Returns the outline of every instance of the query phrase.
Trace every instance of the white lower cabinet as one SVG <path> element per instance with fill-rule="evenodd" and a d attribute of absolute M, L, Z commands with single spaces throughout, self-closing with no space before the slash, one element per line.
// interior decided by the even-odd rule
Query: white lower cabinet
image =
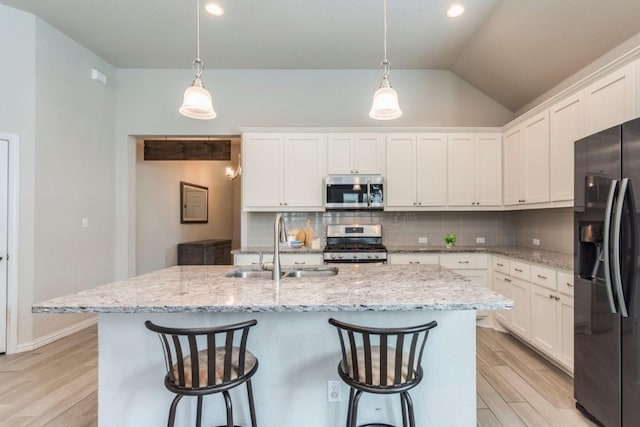
<path fill-rule="evenodd" d="M 470 279 L 477 283 L 490 288 L 488 280 L 488 264 L 489 256 L 485 254 L 467 253 L 457 253 L 453 254 L 442 254 L 440 257 L 440 265 Z M 489 317 L 489 311 L 485 310 L 476 310 L 476 319 L 483 319 Z"/>
<path fill-rule="evenodd" d="M 291 253 L 280 253 L 280 258 L 281 264 L 286 266 L 317 265 L 323 264 L 323 257 L 321 253 L 307 253 L 303 254 Z M 260 266 L 260 255 L 252 253 L 253 254 L 234 254 L 234 265 L 249 266 Z M 273 253 L 265 253 L 263 256 L 263 262 L 273 262 Z"/>
<path fill-rule="evenodd" d="M 511 281 L 511 297 L 514 302 L 514 306 L 512 316 L 511 330 L 518 335 L 528 341 L 531 337 L 530 320 L 531 320 L 530 313 L 530 283 L 520 279 L 512 278 Z"/>
<path fill-rule="evenodd" d="M 494 291 L 514 300 L 514 308 L 510 311 L 495 311 L 494 319 L 511 332 L 515 334 L 568 371 L 573 373 L 573 275 L 569 272 L 527 263 L 521 261 L 493 256 L 493 279 Z"/>
<path fill-rule="evenodd" d="M 499 272 L 494 271 L 493 276 L 493 290 L 497 292 L 510 299 L 512 298 L 511 293 L 511 279 L 504 274 Z M 494 318 L 502 325 L 508 328 L 512 322 L 512 318 L 513 310 L 499 310 L 494 312 Z"/>
<path fill-rule="evenodd" d="M 388 255 L 388 263 L 401 265 L 402 264 L 406 265 L 411 264 L 422 264 L 439 265 L 439 255 L 435 254 L 407 253 L 392 253 Z"/>

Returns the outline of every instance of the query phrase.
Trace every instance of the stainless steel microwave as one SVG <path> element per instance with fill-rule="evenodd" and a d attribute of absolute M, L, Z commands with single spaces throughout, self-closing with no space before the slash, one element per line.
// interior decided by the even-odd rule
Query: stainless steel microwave
<path fill-rule="evenodd" d="M 329 176 L 325 178 L 325 208 L 329 210 L 333 209 L 337 210 L 342 209 L 373 209 L 382 210 L 384 207 L 384 178 L 379 175 L 341 175 L 339 176 Z"/>

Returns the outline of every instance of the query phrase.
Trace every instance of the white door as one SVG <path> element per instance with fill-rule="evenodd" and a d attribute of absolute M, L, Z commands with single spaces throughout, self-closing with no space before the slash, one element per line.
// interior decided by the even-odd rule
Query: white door
<path fill-rule="evenodd" d="M 0 140 L 0 258 L 0 353 L 6 352 L 7 330 L 7 257 L 8 235 L 8 140 Z"/>

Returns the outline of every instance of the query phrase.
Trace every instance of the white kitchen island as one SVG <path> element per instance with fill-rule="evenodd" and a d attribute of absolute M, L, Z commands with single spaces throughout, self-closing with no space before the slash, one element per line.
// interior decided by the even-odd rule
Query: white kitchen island
<path fill-rule="evenodd" d="M 511 309 L 513 301 L 441 267 L 425 265 L 377 265 L 341 265 L 337 276 L 309 278 L 282 278 L 279 285 L 268 279 L 245 279 L 224 277 L 236 266 L 177 266 L 33 305 L 33 312 L 91 312 L 99 314 L 99 426 L 165 426 L 170 403 L 174 395 L 165 389 L 163 382 L 165 370 L 161 347 L 157 336 L 144 327 L 145 320 L 168 326 L 200 326 L 224 324 L 255 318 L 259 322 L 250 333 L 248 347 L 259 359 L 259 369 L 253 380 L 258 422 L 261 427 L 334 427 L 343 425 L 346 420 L 348 388 L 342 384 L 342 402 L 327 403 L 327 381 L 338 379 L 339 342 L 335 328 L 326 323 L 330 316 L 351 323 L 382 326 L 407 326 L 437 320 L 439 326 L 430 333 L 423 361 L 425 377 L 422 383 L 411 391 L 418 426 L 476 426 L 475 309 Z M 364 395 L 361 401 L 358 419 L 360 424 L 377 421 L 401 425 L 399 398 Z M 204 426 L 224 424 L 223 397 L 215 395 L 205 399 Z M 245 387 L 240 386 L 233 393 L 235 424 L 249 426 Z M 194 425 L 195 399 L 184 398 L 178 408 L 176 426 Z"/>

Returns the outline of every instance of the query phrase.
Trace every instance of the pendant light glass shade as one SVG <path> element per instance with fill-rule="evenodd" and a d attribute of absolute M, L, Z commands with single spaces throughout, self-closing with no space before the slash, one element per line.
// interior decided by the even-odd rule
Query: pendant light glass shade
<path fill-rule="evenodd" d="M 183 115 L 190 118 L 199 119 L 212 119 L 217 116 L 213 108 L 211 94 L 207 91 L 202 82 L 201 77 L 204 70 L 204 66 L 200 57 L 199 34 L 199 18 L 200 10 L 199 6 L 200 2 L 196 0 L 196 58 L 193 63 L 193 68 L 195 77 L 190 87 L 185 90 L 182 104 L 178 111 Z"/>
<path fill-rule="evenodd" d="M 383 79 L 379 87 L 374 93 L 372 106 L 368 116 L 377 120 L 388 120 L 395 119 L 403 115 L 399 105 L 398 95 L 396 91 L 391 87 L 389 79 L 390 68 L 390 64 L 387 58 L 387 23 L 386 0 L 383 1 L 384 11 L 384 58 L 381 65 Z"/>
<path fill-rule="evenodd" d="M 185 90 L 182 106 L 180 107 L 179 112 L 186 117 L 197 119 L 212 119 L 216 117 L 216 114 L 213 108 L 211 95 L 203 85 L 199 77 L 196 77 L 190 87 Z"/>
<path fill-rule="evenodd" d="M 376 90 L 373 97 L 373 103 L 369 115 L 372 118 L 378 120 L 389 120 L 397 118 L 401 116 L 402 112 L 399 105 L 398 96 L 397 92 L 391 87 L 388 79 L 383 77 L 383 81 L 379 89 Z"/>

